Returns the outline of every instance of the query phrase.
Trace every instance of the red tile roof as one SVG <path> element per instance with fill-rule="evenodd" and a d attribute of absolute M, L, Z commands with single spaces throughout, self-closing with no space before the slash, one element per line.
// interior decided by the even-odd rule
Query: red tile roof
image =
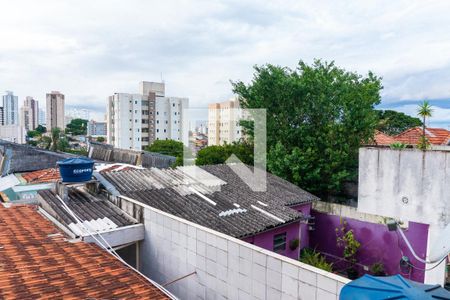
<path fill-rule="evenodd" d="M 442 128 L 432 128 L 426 127 L 426 136 L 432 145 L 447 145 L 450 139 L 450 131 Z M 394 137 L 396 141 L 411 145 L 417 145 L 422 134 L 422 127 L 415 127 L 407 130 L 401 133 Z"/>
<path fill-rule="evenodd" d="M 377 145 L 389 145 L 397 141 L 394 138 L 394 137 L 387 135 L 377 130 L 375 133 L 374 138 L 374 144 Z"/>
<path fill-rule="evenodd" d="M 134 271 L 124 265 L 111 255 L 94 244 L 89 244 L 82 242 L 68 242 L 54 225 L 39 214 L 34 206 L 17 205 L 6 208 L 0 205 L 0 277 L 0 299 L 53 299 L 57 298 L 78 299 L 169 299 L 164 293 Z"/>
<path fill-rule="evenodd" d="M 45 169 L 27 173 L 22 174 L 22 178 L 23 178 L 29 183 L 42 183 L 55 182 L 59 180 L 60 178 L 60 174 L 58 169 L 54 168 L 48 168 L 50 169 Z"/>

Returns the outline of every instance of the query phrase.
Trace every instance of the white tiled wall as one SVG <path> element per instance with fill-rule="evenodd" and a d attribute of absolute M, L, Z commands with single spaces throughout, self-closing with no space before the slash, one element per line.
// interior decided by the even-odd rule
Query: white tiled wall
<path fill-rule="evenodd" d="M 141 268 L 144 273 L 161 284 L 169 282 L 193 272 L 197 273 L 172 284 L 166 287 L 181 299 L 303 299 L 307 300 L 322 299 L 338 299 L 339 291 L 348 280 L 342 277 L 315 268 L 236 239 L 208 229 L 149 207 L 144 208 L 144 218 L 146 231 L 144 240 L 141 244 Z"/>

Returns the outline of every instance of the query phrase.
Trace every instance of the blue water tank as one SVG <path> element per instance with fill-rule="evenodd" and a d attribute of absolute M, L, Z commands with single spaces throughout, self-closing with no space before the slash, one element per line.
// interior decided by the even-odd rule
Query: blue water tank
<path fill-rule="evenodd" d="M 94 161 L 88 158 L 82 157 L 75 158 L 70 158 L 57 162 L 63 182 L 80 182 L 89 181 L 92 177 Z"/>
<path fill-rule="evenodd" d="M 397 275 L 385 277 L 377 277 L 365 274 L 366 275 L 347 284 L 343 287 L 340 293 L 340 300 L 346 300 L 399 299 L 405 300 L 448 299 L 450 300 L 450 292 L 447 291 L 439 285 L 431 285 L 423 284 L 408 280 L 397 274 Z"/>

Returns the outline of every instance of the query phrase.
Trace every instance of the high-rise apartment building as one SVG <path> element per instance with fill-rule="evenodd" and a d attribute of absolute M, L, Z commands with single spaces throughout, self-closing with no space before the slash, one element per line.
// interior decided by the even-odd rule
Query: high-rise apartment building
<path fill-rule="evenodd" d="M 0 126 L 4 125 L 4 109 L 1 105 L 0 110 Z"/>
<path fill-rule="evenodd" d="M 27 96 L 21 109 L 20 119 L 22 124 L 20 125 L 24 127 L 26 131 L 33 130 L 38 127 L 39 123 L 39 112 L 38 101 L 29 96 Z"/>
<path fill-rule="evenodd" d="M 57 91 L 53 91 L 46 95 L 46 125 L 48 130 L 52 129 L 57 127 L 63 130 L 65 127 L 65 96 L 61 93 Z"/>
<path fill-rule="evenodd" d="M 90 120 L 87 124 L 87 135 L 90 136 L 106 136 L 107 134 L 107 123 L 105 122 L 100 122 L 92 120 Z"/>
<path fill-rule="evenodd" d="M 4 94 L 2 98 L 3 102 L 3 111 L 4 125 L 18 125 L 19 123 L 19 114 L 18 101 L 18 97 L 14 96 L 13 92 L 9 91 L 7 91 L 5 96 Z"/>
<path fill-rule="evenodd" d="M 171 140 L 184 141 L 183 134 L 187 134 L 187 129 L 184 131 L 182 127 L 182 110 L 188 107 L 188 98 L 165 97 L 165 83 L 148 82 L 144 81 L 140 83 L 140 94 L 117 93 L 109 97 L 107 109 L 107 142 L 118 148 L 139 150 L 143 149 L 155 140 Z"/>
<path fill-rule="evenodd" d="M 229 144 L 235 141 L 239 141 L 242 137 L 242 130 L 239 124 L 242 112 L 241 112 L 238 99 L 234 98 L 224 102 L 209 104 L 208 107 L 208 146 L 215 145 L 222 145 L 225 143 Z"/>

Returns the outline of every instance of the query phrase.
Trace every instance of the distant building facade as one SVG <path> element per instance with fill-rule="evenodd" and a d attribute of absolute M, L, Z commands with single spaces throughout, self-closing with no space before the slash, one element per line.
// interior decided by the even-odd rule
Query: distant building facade
<path fill-rule="evenodd" d="M 106 138 L 107 132 L 107 122 L 99 122 L 92 120 L 87 123 L 87 135 L 90 136 L 105 136 Z"/>
<path fill-rule="evenodd" d="M 230 144 L 231 142 L 239 141 L 242 137 L 242 130 L 239 124 L 240 118 L 240 108 L 238 99 L 233 98 L 225 102 L 209 104 L 208 107 L 208 145 L 222 145 L 226 143 Z"/>
<path fill-rule="evenodd" d="M 18 125 L 19 123 L 19 114 L 18 101 L 18 97 L 14 95 L 12 91 L 7 91 L 5 96 L 4 94 L 2 98 L 3 106 L 3 112 L 4 116 L 3 117 L 3 121 L 4 125 Z"/>
<path fill-rule="evenodd" d="M 140 94 L 116 93 L 108 98 L 107 113 L 107 142 L 118 148 L 140 150 L 151 144 L 156 140 L 170 140 L 183 141 L 183 134 L 186 134 L 182 127 L 182 115 L 183 109 L 188 108 L 189 103 L 187 98 L 169 97 L 165 97 L 165 83 L 160 83 L 144 81 L 140 83 Z"/>
<path fill-rule="evenodd" d="M 46 125 L 48 130 L 50 130 L 57 127 L 63 130 L 65 127 L 65 96 L 61 93 L 57 91 L 53 91 L 46 95 Z"/>
<path fill-rule="evenodd" d="M 27 131 L 36 129 L 38 127 L 39 123 L 39 112 L 38 101 L 33 98 L 34 97 L 27 96 L 21 109 L 20 119 L 21 121 L 20 123 Z"/>
<path fill-rule="evenodd" d="M 26 143 L 26 131 L 24 127 L 16 124 L 9 124 L 11 125 L 6 125 L 0 126 L 0 140 L 5 140 L 11 142 L 22 144 Z"/>
<path fill-rule="evenodd" d="M 1 105 L 0 110 L 0 126 L 4 125 L 4 109 Z"/>
<path fill-rule="evenodd" d="M 46 123 L 46 114 L 44 110 L 40 108 L 39 107 L 38 118 L 38 125 L 43 125 L 43 127 Z"/>

